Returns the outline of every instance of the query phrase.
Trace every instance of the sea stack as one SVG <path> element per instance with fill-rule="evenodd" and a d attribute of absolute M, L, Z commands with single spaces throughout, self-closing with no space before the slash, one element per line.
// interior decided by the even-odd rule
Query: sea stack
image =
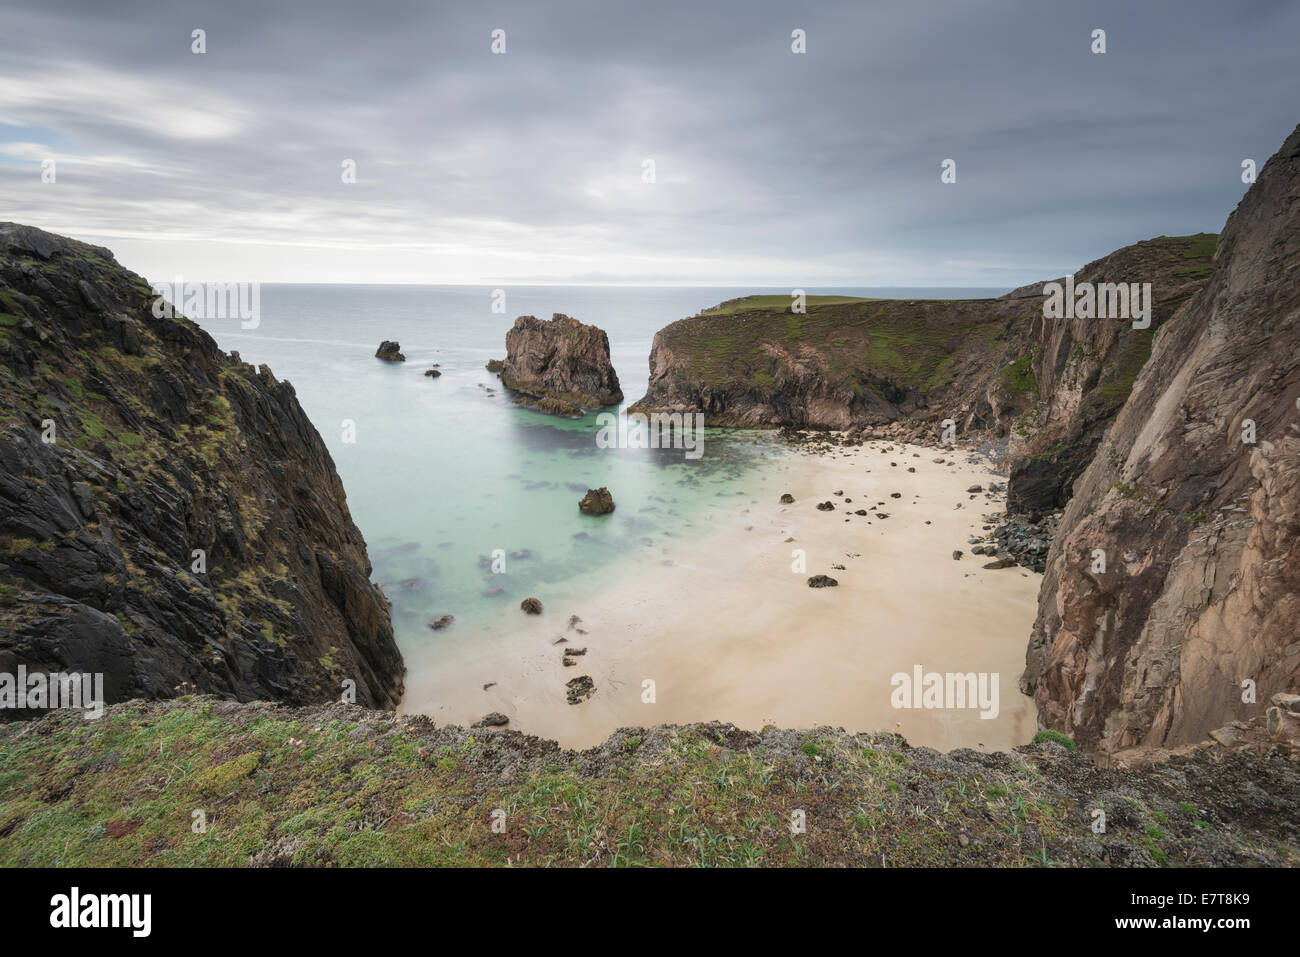
<path fill-rule="evenodd" d="M 507 355 L 500 370 L 502 384 L 518 393 L 514 401 L 552 414 L 580 417 L 584 408 L 602 408 L 624 400 L 617 375 L 610 360 L 608 337 L 603 330 L 558 313 L 550 320 L 541 320 L 533 316 L 520 316 L 506 336 Z"/>

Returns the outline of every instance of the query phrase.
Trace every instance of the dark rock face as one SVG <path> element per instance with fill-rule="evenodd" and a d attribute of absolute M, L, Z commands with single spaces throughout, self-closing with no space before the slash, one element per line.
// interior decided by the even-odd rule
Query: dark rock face
<path fill-rule="evenodd" d="M 612 513 L 615 507 L 612 495 L 607 488 L 603 487 L 597 489 L 589 489 L 580 502 L 578 507 L 583 514 L 600 515 Z"/>
<path fill-rule="evenodd" d="M 1008 510 L 1034 517 L 1063 508 L 1070 498 L 1074 482 L 1087 467 L 1151 353 L 1152 344 L 1160 328 L 1204 285 L 1213 268 L 1211 258 L 1216 237 L 1210 234 L 1173 239 L 1163 237 L 1134 244 L 1085 266 L 1074 275 L 1074 283 L 1151 283 L 1152 305 L 1149 330 L 1134 329 L 1132 321 L 1089 318 L 1045 318 L 1040 309 L 1034 318 L 1033 347 L 1028 365 L 1032 375 L 1034 403 L 1010 431 Z M 1041 284 L 1028 290 L 1040 301 Z"/>
<path fill-rule="evenodd" d="M 395 341 L 384 340 L 377 349 L 375 356 L 383 360 L 393 362 L 405 362 L 405 357 L 400 350 L 400 344 Z"/>
<path fill-rule="evenodd" d="M 345 680 L 355 681 L 356 700 L 380 707 L 394 707 L 401 697 L 403 665 L 392 635 L 387 599 L 369 580 L 370 563 L 329 454 L 288 384 L 219 350 L 209 335 L 187 319 L 154 317 L 154 296 L 144 280 L 118 266 L 109 251 L 25 227 L 0 223 L 0 670 L 103 672 L 108 701 L 200 691 L 232 698 L 304 703 L 338 700 Z"/>
<path fill-rule="evenodd" d="M 1034 696 L 1043 725 L 1071 734 L 1079 743 L 1105 751 L 1172 746 L 1200 740 L 1214 728 L 1253 716 L 1263 705 L 1242 702 L 1242 681 L 1254 680 L 1258 703 L 1300 685 L 1300 657 L 1296 652 L 1296 625 L 1300 618 L 1300 312 L 1300 134 L 1298 128 L 1268 163 L 1230 218 L 1220 238 L 1215 271 L 1203 289 L 1159 330 L 1152 353 L 1097 455 L 1079 480 L 1051 548 L 1021 688 Z M 1255 443 L 1242 441 L 1248 420 L 1254 423 Z"/>
<path fill-rule="evenodd" d="M 618 378 L 610 360 L 608 338 L 603 330 L 556 313 L 549 322 L 530 316 L 520 316 L 506 336 L 507 356 L 499 372 L 502 383 L 519 394 L 517 401 L 551 414 L 580 416 L 583 408 L 600 408 L 621 402 L 623 397 Z"/>

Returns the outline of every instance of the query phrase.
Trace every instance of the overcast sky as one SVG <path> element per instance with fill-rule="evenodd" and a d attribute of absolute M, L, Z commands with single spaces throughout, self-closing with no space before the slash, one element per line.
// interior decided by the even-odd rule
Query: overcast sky
<path fill-rule="evenodd" d="M 1243 193 L 1242 159 L 1263 164 L 1300 120 L 1300 3 L 1205 0 L 1093 2 L 867 2 L 616 2 L 381 0 L 288 3 L 5 0 L 0 13 L 0 216 L 114 248 L 121 262 L 151 278 L 326 282 L 666 282 L 769 285 L 1016 285 L 1062 274 L 1118 247 L 1156 235 L 1218 230 Z M 956 184 L 940 183 L 941 162 L 956 161 Z M 206 54 L 191 53 L 193 29 L 206 30 Z M 1095 28 L 1106 30 L 1106 54 L 1090 52 Z M 806 54 L 791 52 L 794 29 L 806 30 Z M 342 183 L 342 163 L 356 162 L 357 183 Z M 490 50 L 495 29 L 505 30 L 506 53 Z M 40 179 L 45 160 L 55 160 L 56 183 Z M 645 160 L 653 160 L 656 183 L 642 182 Z"/>

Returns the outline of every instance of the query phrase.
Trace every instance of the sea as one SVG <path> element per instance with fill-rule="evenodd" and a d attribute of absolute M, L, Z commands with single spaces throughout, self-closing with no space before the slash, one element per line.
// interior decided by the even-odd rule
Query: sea
<path fill-rule="evenodd" d="M 771 432 L 705 429 L 703 454 L 693 459 L 682 450 L 600 448 L 596 412 L 578 420 L 546 415 L 517 406 L 485 363 L 505 356 L 505 336 L 516 316 L 563 313 L 606 330 L 627 405 L 644 395 L 649 376 L 648 358 L 654 333 L 670 323 L 742 294 L 789 294 L 787 288 L 576 286 L 510 286 L 470 286 L 263 284 L 257 327 L 244 329 L 238 319 L 197 319 L 221 347 L 291 383 L 335 461 L 353 519 L 366 539 L 376 581 L 391 599 L 397 641 L 406 659 L 436 668 L 442 644 L 455 634 L 455 656 L 464 655 L 464 642 L 501 625 L 501 608 L 529 597 L 580 603 L 583 594 L 632 575 L 665 537 L 687 535 L 709 523 L 711 512 L 762 489 L 772 464 L 789 453 Z M 836 288 L 807 293 L 887 298 L 982 298 L 1001 294 L 1002 288 Z M 610 488 L 617 507 L 611 516 L 580 514 L 577 503 L 588 488 Z M 407 362 L 389 364 L 374 357 L 381 340 L 398 340 Z M 433 630 L 429 622 L 442 615 L 454 615 L 452 628 Z"/>

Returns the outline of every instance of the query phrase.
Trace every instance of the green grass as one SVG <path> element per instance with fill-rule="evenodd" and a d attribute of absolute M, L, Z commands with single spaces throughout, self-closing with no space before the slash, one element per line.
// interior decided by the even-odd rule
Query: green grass
<path fill-rule="evenodd" d="M 705 310 L 700 314 L 712 316 L 733 315 L 759 310 L 790 311 L 794 301 L 791 295 L 752 295 L 730 300 Z M 867 302 L 871 300 L 860 297 L 814 295 L 805 297 L 805 306 L 832 305 Z"/>
<path fill-rule="evenodd" d="M 851 735 L 826 729 L 798 734 L 773 730 L 730 748 L 727 736 L 705 726 L 638 731 L 582 756 L 522 743 L 516 734 L 465 730 L 344 707 L 299 709 L 192 699 L 116 706 L 97 722 L 64 712 L 46 719 L 39 734 L 0 728 L 0 866 L 241 866 L 256 862 L 327 866 L 880 866 L 1042 865 L 1092 862 L 1113 840 L 1144 849 L 1158 863 L 1205 863 L 1205 841 L 1264 863 L 1278 859 L 1279 834 L 1238 828 L 1220 835 L 1162 795 L 1169 784 L 1131 776 L 1124 783 L 1153 804 L 1130 801 L 1139 812 L 1097 840 L 1090 836 L 1078 786 L 1053 777 L 1060 756 L 1039 765 L 1031 754 L 1001 760 L 936 758 L 890 734 Z M 505 832 L 491 827 L 503 811 Z"/>
<path fill-rule="evenodd" d="M 1071 751 L 1075 750 L 1076 745 L 1073 739 L 1061 732 L 1050 729 L 1041 729 L 1033 736 L 1032 743 L 1037 744 L 1047 742 L 1053 742 L 1061 745 Z"/>
<path fill-rule="evenodd" d="M 921 779 L 895 745 L 854 747 L 842 740 L 807 737 L 796 757 L 730 750 L 689 728 L 674 733 L 650 760 L 640 757 L 641 737 L 625 740 L 618 769 L 593 778 L 564 763 L 518 773 L 509 784 L 477 765 L 479 752 L 496 747 L 492 735 L 438 746 L 412 727 L 384 735 L 382 747 L 352 735 L 355 723 L 333 720 L 305 724 L 288 711 L 283 719 L 234 720 L 206 703 L 190 702 L 144 718 L 139 704 L 92 722 L 67 720 L 54 738 L 43 735 L 6 740 L 0 748 L 0 866 L 243 865 L 276 841 L 299 864 L 440 866 L 525 864 L 730 866 L 878 863 L 882 852 L 896 865 L 940 864 L 953 851 L 952 821 L 922 809 L 903 793 Z M 988 799 L 973 780 L 960 786 L 948 802 L 954 816 L 971 815 L 972 827 L 1009 833 L 1029 822 L 1048 835 L 1060 830 L 1065 815 L 1032 775 L 999 774 L 1000 797 Z M 1033 865 L 1039 851 L 1005 851 L 1015 863 Z M 791 833 L 794 810 L 805 812 L 807 833 Z M 491 831 L 492 811 L 505 811 L 506 833 Z M 204 812 L 205 832 L 193 831 L 194 811 Z"/>
<path fill-rule="evenodd" d="M 1033 369 L 1034 354 L 1027 353 L 1019 356 L 1012 362 L 1002 369 L 999 380 L 1004 390 L 1009 393 L 1023 393 L 1033 390 L 1036 386 L 1036 382 Z"/>
<path fill-rule="evenodd" d="M 1211 258 L 1215 253 L 1219 236 L 1215 233 L 1199 233 L 1184 237 L 1177 237 L 1186 241 L 1182 250 L 1182 256 L 1189 259 L 1198 258 Z"/>

